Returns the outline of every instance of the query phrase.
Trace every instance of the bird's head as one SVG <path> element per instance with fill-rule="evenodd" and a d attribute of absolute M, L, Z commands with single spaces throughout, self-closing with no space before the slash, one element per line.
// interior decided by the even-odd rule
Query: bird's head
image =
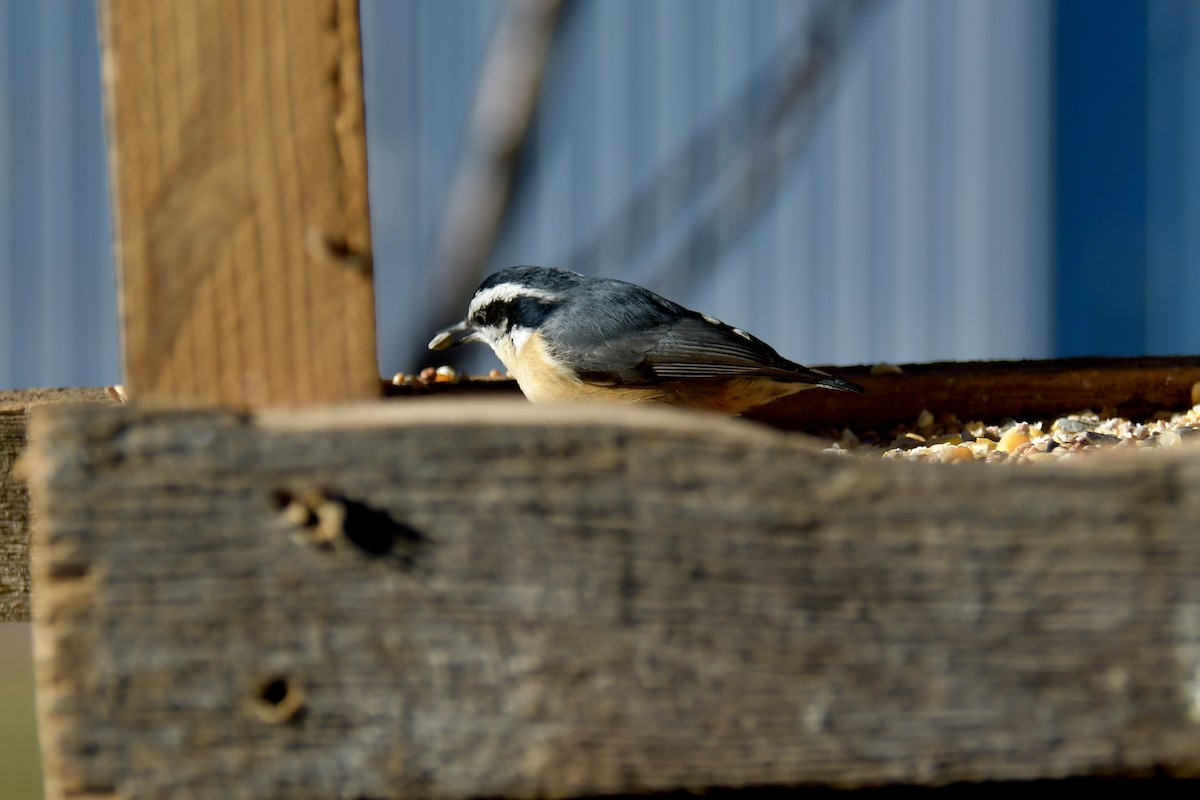
<path fill-rule="evenodd" d="M 484 342 L 499 354 L 510 344 L 518 351 L 522 343 L 543 324 L 546 318 L 565 303 L 571 289 L 584 279 L 581 275 L 566 270 L 529 266 L 519 266 L 502 270 L 486 278 L 474 294 L 465 319 L 436 333 L 428 346 L 430 350 L 441 350 L 471 342 Z"/>

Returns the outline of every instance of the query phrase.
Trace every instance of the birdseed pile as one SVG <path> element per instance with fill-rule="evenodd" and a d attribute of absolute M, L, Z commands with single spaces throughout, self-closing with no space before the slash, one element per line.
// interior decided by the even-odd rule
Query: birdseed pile
<path fill-rule="evenodd" d="M 1025 421 L 1008 419 L 997 425 L 972 420 L 965 423 L 953 414 L 935 415 L 926 409 L 911 423 L 893 428 L 884 434 L 874 431 L 856 432 L 849 429 L 821 432 L 818 436 L 829 443 L 824 451 L 843 456 L 855 455 L 943 463 L 982 461 L 989 463 L 1028 463 L 1077 459 L 1098 452 L 1126 449 L 1171 448 L 1200 444 L 1200 381 L 1191 390 L 1192 409 L 1160 412 L 1148 420 L 1136 421 L 1118 416 L 1113 409 L 1083 410 L 1047 420 Z M 395 385 L 421 388 L 433 384 L 454 383 L 473 380 L 446 365 L 435 369 L 431 367 L 415 375 L 398 374 L 391 380 Z M 494 381 L 507 377 L 495 369 L 485 379 Z"/>
<path fill-rule="evenodd" d="M 857 434 L 849 429 L 825 432 L 822 437 L 831 442 L 825 451 L 840 455 L 872 455 L 884 458 L 945 463 L 980 461 L 991 463 L 1028 463 L 1077 459 L 1098 452 L 1123 449 L 1172 448 L 1200 444 L 1200 382 L 1191 391 L 1192 409 L 1180 412 L 1163 411 L 1144 421 L 1135 421 L 1118 416 L 1110 408 L 1095 412 L 1088 410 L 1067 414 L 1051 420 L 1027 421 L 1007 420 L 998 425 L 974 421 L 964 423 L 950 413 L 937 418 L 929 411 L 923 411 L 912 424 L 899 426 L 883 436 L 873 431 Z"/>

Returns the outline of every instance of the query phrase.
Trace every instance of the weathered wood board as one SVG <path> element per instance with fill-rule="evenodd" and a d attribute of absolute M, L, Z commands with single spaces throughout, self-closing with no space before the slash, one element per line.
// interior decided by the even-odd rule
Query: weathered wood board
<path fill-rule="evenodd" d="M 753 411 L 746 416 L 784 430 L 813 430 L 848 427 L 860 432 L 871 428 L 882 432 L 898 422 L 915 420 L 924 408 L 936 414 L 954 413 L 964 422 L 974 418 L 995 423 L 1005 418 L 1050 421 L 1060 414 L 1087 409 L 1143 420 L 1158 412 L 1184 410 L 1192 405 L 1192 386 L 1200 380 L 1200 356 L 1180 357 L 1100 358 L 980 362 L 953 362 L 905 365 L 901 374 L 870 375 L 868 366 L 835 369 L 836 374 L 863 385 L 868 391 L 864 396 L 821 391 L 806 391 Z"/>
<path fill-rule="evenodd" d="M 900 463 L 819 454 L 803 439 L 747 424 L 662 409 L 534 407 L 519 403 L 440 400 L 305 412 L 162 411 L 128 406 L 40 409 L 33 420 L 29 473 L 35 512 L 35 626 L 42 742 L 51 796 L 202 796 L 433 798 L 573 796 L 687 787 L 814 783 L 848 786 L 1144 773 L 1200 774 L 1200 448 L 1013 469 Z"/>
<path fill-rule="evenodd" d="M 311 405 L 379 396 L 357 0 L 171 0 L 105 0 L 101 23 L 126 385 L 138 400 L 245 405 Z"/>
<path fill-rule="evenodd" d="M 14 467 L 26 444 L 26 427 L 29 408 L 46 403 L 77 402 L 104 402 L 104 389 L 40 389 L 23 391 L 0 391 L 0 623 L 10 621 L 28 621 L 30 614 L 30 572 L 28 552 L 28 494 L 24 485 L 14 473 Z"/>
<path fill-rule="evenodd" d="M 1181 410 L 1192 402 L 1191 386 L 1200 380 L 1200 358 L 1192 357 L 1128 359 L 1068 359 L 1044 361 L 956 363 L 904 365 L 900 374 L 870 375 L 868 366 L 842 368 L 837 371 L 868 387 L 869 393 L 861 396 L 818 391 L 803 393 L 751 412 L 749 418 L 781 429 L 812 432 L 848 427 L 860 432 L 874 428 L 883 432 L 900 423 L 911 423 L 923 409 L 959 415 L 962 420 L 981 419 L 994 423 L 1006 417 L 1034 419 L 1086 408 L 1099 412 L 1107 408 L 1140 420 L 1160 411 Z M 26 492 L 4 469 L 0 470 L 0 620 L 28 619 L 28 555 L 26 549 Z M 0 393 L 0 415 L 0 465 L 11 464 L 24 440 L 25 406 L 45 399 L 70 400 L 76 396 L 64 390 L 34 390 Z M 384 390 L 399 397 L 520 396 L 514 381 L 479 380 L 455 384 L 434 384 L 419 388 L 384 385 Z M 88 399 L 103 399 L 102 389 L 80 389 Z"/>

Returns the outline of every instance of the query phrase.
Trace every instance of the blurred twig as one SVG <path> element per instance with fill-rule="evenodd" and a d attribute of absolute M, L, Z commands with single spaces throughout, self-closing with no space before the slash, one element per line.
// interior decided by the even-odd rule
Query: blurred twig
<path fill-rule="evenodd" d="M 680 244 L 633 279 L 669 293 L 678 293 L 691 284 L 709 279 L 722 254 L 745 233 L 769 200 L 774 197 L 810 134 L 812 125 L 834 89 L 851 27 L 876 0 L 825 0 L 807 17 L 793 47 L 789 48 L 775 72 L 780 76 L 770 95 L 771 99 L 755 119 L 716 176 L 713 187 L 688 226 L 688 234 Z"/>
<path fill-rule="evenodd" d="M 471 117 L 467 148 L 457 170 L 435 240 L 427 290 L 426 329 L 431 332 L 462 317 L 464 304 L 476 287 L 497 236 L 512 189 L 514 168 L 536 107 L 544 67 L 562 0 L 507 0 L 482 69 Z M 421 363 L 427 355 L 422 344 L 410 363 Z"/>

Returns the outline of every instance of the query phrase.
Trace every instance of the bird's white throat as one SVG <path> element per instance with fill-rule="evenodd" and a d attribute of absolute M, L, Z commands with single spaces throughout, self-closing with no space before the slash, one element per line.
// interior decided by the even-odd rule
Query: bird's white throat
<path fill-rule="evenodd" d="M 520 354 L 534 333 L 533 329 L 519 326 L 515 326 L 506 332 L 502 331 L 487 331 L 486 340 L 495 354 L 510 372 L 516 373 L 520 371 Z"/>

